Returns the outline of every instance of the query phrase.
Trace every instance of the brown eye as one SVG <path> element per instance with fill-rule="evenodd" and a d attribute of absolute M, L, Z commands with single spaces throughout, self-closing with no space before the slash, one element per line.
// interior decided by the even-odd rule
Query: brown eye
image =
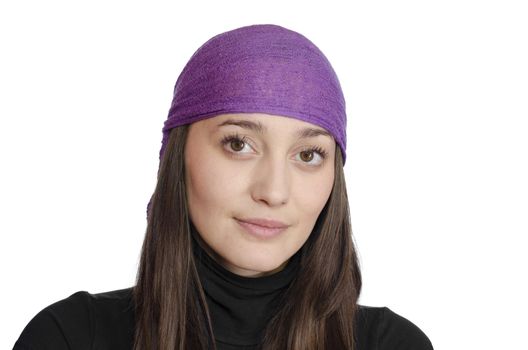
<path fill-rule="evenodd" d="M 301 155 L 301 160 L 306 162 L 310 162 L 313 158 L 313 152 L 311 151 L 303 151 L 299 154 Z"/>
<path fill-rule="evenodd" d="M 241 137 L 237 134 L 231 134 L 233 135 L 228 135 L 224 137 L 223 138 L 220 142 L 223 147 L 225 148 L 229 147 L 228 151 L 234 154 L 243 154 L 248 152 L 243 152 L 244 147 L 245 148 L 251 148 L 250 144 L 246 141 L 246 137 Z"/>
<path fill-rule="evenodd" d="M 301 162 L 309 166 L 322 166 L 329 153 L 322 148 L 318 146 L 313 146 L 298 153 L 298 156 Z"/>
<path fill-rule="evenodd" d="M 244 141 L 235 139 L 231 141 L 230 145 L 231 145 L 233 150 L 239 152 L 237 151 L 241 151 L 244 147 Z"/>

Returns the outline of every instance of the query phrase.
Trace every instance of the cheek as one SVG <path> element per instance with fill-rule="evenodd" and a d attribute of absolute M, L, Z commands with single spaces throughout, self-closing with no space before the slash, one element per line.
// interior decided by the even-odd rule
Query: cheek
<path fill-rule="evenodd" d="M 308 222 L 315 223 L 315 221 L 324 207 L 328 199 L 332 189 L 333 183 L 333 171 L 326 174 L 321 174 L 321 176 L 312 177 L 307 180 L 299 180 L 299 186 L 296 191 L 297 195 L 298 207 L 302 213 L 303 218 Z"/>
<path fill-rule="evenodd" d="M 189 160 L 186 165 L 186 183 L 190 209 L 203 210 L 209 215 L 214 215 L 227 209 L 230 203 L 236 199 L 238 193 L 240 192 L 242 176 L 232 165 L 230 166 L 211 150 L 199 151 L 201 150 L 193 151 L 189 152 Z"/>

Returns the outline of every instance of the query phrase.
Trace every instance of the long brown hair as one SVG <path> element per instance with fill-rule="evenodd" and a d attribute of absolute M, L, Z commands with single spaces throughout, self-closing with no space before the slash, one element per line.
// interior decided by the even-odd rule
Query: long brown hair
<path fill-rule="evenodd" d="M 148 212 L 146 233 L 142 248 L 140 261 L 133 293 L 135 308 L 135 324 L 134 350 L 216 349 L 211 321 L 205 297 L 196 268 L 192 250 L 191 223 L 189 219 L 184 178 L 184 150 L 189 125 L 183 125 L 172 129 L 159 167 L 157 183 Z M 299 272 L 285 292 L 281 305 L 264 330 L 261 349 L 266 350 L 286 349 L 297 350 L 336 349 L 354 349 L 355 325 L 357 302 L 361 288 L 361 275 L 351 229 L 349 207 L 340 149 L 336 147 L 334 184 L 329 198 L 318 218 L 312 232 L 302 248 Z"/>

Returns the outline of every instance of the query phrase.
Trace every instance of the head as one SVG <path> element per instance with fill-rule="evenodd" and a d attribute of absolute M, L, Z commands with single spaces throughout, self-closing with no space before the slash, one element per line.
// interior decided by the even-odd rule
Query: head
<path fill-rule="evenodd" d="M 346 158 L 346 122 L 345 103 L 338 79 L 327 59 L 315 45 L 301 34 L 276 25 L 255 25 L 236 29 L 214 36 L 195 52 L 177 79 L 169 115 L 164 124 L 157 185 L 147 208 L 148 223 L 133 295 L 136 315 L 135 349 L 215 349 L 213 331 L 207 304 L 192 252 L 192 235 L 213 258 L 235 274 L 255 278 L 281 270 L 293 255 L 300 251 L 299 271 L 285 292 L 278 310 L 264 330 L 262 349 L 284 349 L 353 348 L 356 305 L 361 287 L 361 276 L 353 242 L 343 168 Z M 267 229 L 247 223 L 255 219 L 273 220 L 282 224 L 282 229 Z"/>
<path fill-rule="evenodd" d="M 185 178 L 189 215 L 201 238 L 210 249 L 209 253 L 229 270 L 239 275 L 256 277 L 276 272 L 284 267 L 290 257 L 303 246 L 313 229 L 317 219 L 328 199 L 334 183 L 334 163 L 336 143 L 331 134 L 321 127 L 298 119 L 259 113 L 235 113 L 220 115 L 193 123 L 189 128 L 185 148 Z M 278 235 L 270 237 L 256 236 L 246 229 L 248 225 L 241 222 L 255 218 L 267 219 L 282 222 L 286 227 Z"/>

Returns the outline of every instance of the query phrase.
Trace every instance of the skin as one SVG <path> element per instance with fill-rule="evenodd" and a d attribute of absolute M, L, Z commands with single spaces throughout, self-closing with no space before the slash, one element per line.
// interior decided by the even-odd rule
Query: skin
<path fill-rule="evenodd" d="M 213 258 L 228 270 L 240 276 L 257 277 L 268 275 L 282 270 L 289 260 L 305 243 L 330 195 L 334 180 L 334 163 L 336 144 L 331 136 L 321 135 L 299 139 L 295 132 L 306 127 L 325 131 L 321 127 L 295 118 L 259 113 L 230 113 L 204 119 L 191 124 L 185 147 L 185 178 L 190 218 L 200 235 L 201 243 Z M 291 226 L 279 235 L 268 239 L 257 238 L 246 231 L 235 218 L 267 218 L 281 221 Z M 235 125 L 217 126 L 228 120 L 260 122 L 265 129 L 262 133 Z M 222 144 L 222 138 L 237 134 L 243 141 L 232 140 Z M 308 151 L 314 145 L 328 152 L 324 160 L 318 151 Z"/>

